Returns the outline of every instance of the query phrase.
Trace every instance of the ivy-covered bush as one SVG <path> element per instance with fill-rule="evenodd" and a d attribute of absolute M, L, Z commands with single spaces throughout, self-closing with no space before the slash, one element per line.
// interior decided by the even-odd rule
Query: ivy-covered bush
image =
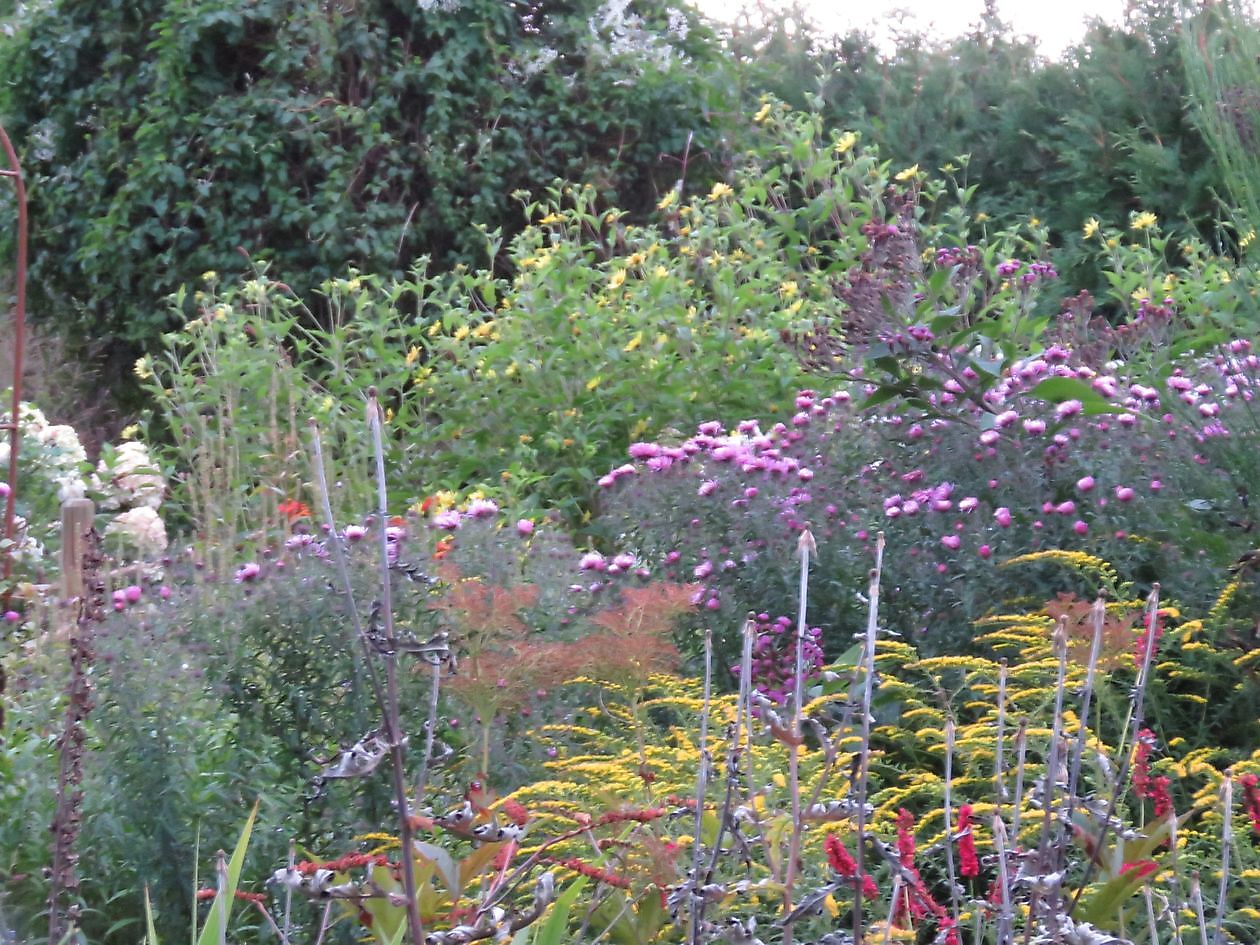
<path fill-rule="evenodd" d="M 657 0 L 505 3 L 492 0 L 409 3 L 187 2 L 62 2 L 24 6 L 0 52 L 6 81 L 0 113 L 21 150 L 33 205 L 32 304 L 67 330 L 126 345 L 151 345 L 172 320 L 163 299 L 205 270 L 242 273 L 250 257 L 272 259 L 277 274 L 303 293 L 351 265 L 365 272 L 402 275 L 421 254 L 442 261 L 477 259 L 484 246 L 473 225 L 515 229 L 519 218 L 507 194 L 561 177 L 590 181 L 618 204 L 643 211 L 679 177 L 679 168 L 659 155 L 683 154 L 693 133 L 695 155 L 721 151 L 708 117 L 721 89 L 702 80 L 718 59 L 711 35 L 686 8 Z"/>

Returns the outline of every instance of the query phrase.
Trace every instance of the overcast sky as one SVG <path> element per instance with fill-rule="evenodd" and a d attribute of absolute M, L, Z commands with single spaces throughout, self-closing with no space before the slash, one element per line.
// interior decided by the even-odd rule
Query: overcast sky
<path fill-rule="evenodd" d="M 979 21 L 984 0 L 803 0 L 802 5 L 809 10 L 815 22 L 826 29 L 842 32 L 852 27 L 873 28 L 879 33 L 879 24 L 897 11 L 903 11 L 909 16 L 906 22 L 950 36 L 966 33 L 971 25 Z M 1000 16 L 1012 25 L 1017 33 L 1037 36 L 1041 53 L 1051 58 L 1057 57 L 1062 50 L 1083 35 L 1086 20 L 1091 17 L 1100 17 L 1111 22 L 1121 22 L 1125 0 L 1056 0 L 1052 4 L 1041 0 L 999 0 L 998 7 Z M 743 6 L 743 0 L 695 0 L 698 6 L 715 19 L 721 19 Z M 784 0 L 763 0 L 768 7 L 786 7 Z"/>

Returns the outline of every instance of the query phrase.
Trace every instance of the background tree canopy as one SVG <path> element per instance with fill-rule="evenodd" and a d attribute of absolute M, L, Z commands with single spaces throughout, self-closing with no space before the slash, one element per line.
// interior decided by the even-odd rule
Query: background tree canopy
<path fill-rule="evenodd" d="M 768 92 L 797 107 L 814 106 L 836 127 L 856 130 L 890 160 L 937 169 L 954 163 L 962 184 L 984 181 L 969 209 L 998 228 L 1035 217 L 1075 285 L 1098 288 L 1101 278 L 1079 232 L 1087 217 L 1120 222 L 1137 209 L 1154 211 L 1173 232 L 1195 233 L 1220 246 L 1218 195 L 1235 191 L 1199 125 L 1220 111 L 1193 98 L 1215 95 L 1211 81 L 1186 79 L 1202 72 L 1200 51 L 1243 47 L 1212 41 L 1221 13 L 1189 11 L 1176 0 L 1148 0 L 1132 9 L 1123 27 L 1097 25 L 1059 62 L 1048 62 L 990 12 L 956 40 L 904 33 L 888 51 L 861 34 L 821 37 L 800 14 L 714 31 L 682 0 L 426 0 L 422 2 L 245 0 L 56 0 L 10 16 L 12 36 L 0 46 L 0 115 L 21 149 L 33 201 L 33 305 L 37 313 L 122 359 L 151 348 L 173 318 L 166 297 L 211 269 L 231 278 L 261 259 L 300 296 L 349 268 L 384 277 L 400 277 L 424 256 L 438 269 L 485 263 L 486 230 L 512 236 L 524 223 L 514 192 L 538 193 L 556 178 L 592 183 L 605 202 L 640 220 L 681 176 L 697 192 L 729 172 L 730 158 L 748 145 L 741 121 Z M 1200 30 L 1200 43 L 1182 40 L 1188 23 Z"/>

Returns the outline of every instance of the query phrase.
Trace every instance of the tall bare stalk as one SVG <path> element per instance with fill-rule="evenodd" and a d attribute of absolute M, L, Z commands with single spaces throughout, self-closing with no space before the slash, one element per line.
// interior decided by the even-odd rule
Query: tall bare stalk
<path fill-rule="evenodd" d="M 861 880 L 864 870 L 869 763 L 869 750 L 875 675 L 875 654 L 878 626 L 883 554 L 885 545 L 885 535 L 881 530 L 877 535 L 875 564 L 869 575 L 868 594 L 868 616 L 863 649 L 863 687 L 860 753 L 856 788 L 857 826 L 854 922 L 854 942 L 861 945 L 863 937 Z"/>
<path fill-rule="evenodd" d="M 64 563 L 83 576 L 75 597 L 62 601 L 62 607 L 73 608 L 68 642 L 70 674 L 67 684 L 63 728 L 56 740 L 59 762 L 54 818 L 50 826 L 52 841 L 49 891 L 47 901 L 49 912 L 49 943 L 56 943 L 73 936 L 81 908 L 75 900 L 79 887 L 77 864 L 83 801 L 84 758 L 88 748 L 86 721 L 94 704 L 92 674 L 95 661 L 94 627 L 104 616 L 103 562 L 99 538 L 90 527 L 85 534 L 64 537 L 67 545 L 63 555 L 72 550 L 82 549 L 81 559 Z M 78 528 L 82 520 L 63 510 L 63 529 Z"/>
<path fill-rule="evenodd" d="M 945 853 L 951 904 L 951 916 L 954 929 L 958 927 L 960 914 L 959 889 L 954 858 L 953 841 L 952 787 L 953 771 L 953 759 L 955 744 L 955 722 L 952 716 L 946 719 L 945 728 L 945 748 L 943 794 L 945 837 Z"/>
<path fill-rule="evenodd" d="M 1008 677 L 1009 671 L 1007 660 L 1003 658 L 1000 662 L 998 692 L 994 773 L 994 782 L 995 798 L 999 813 L 1007 796 L 1005 783 L 1004 758 Z"/>
<path fill-rule="evenodd" d="M 1011 891 L 1008 858 L 1006 827 L 999 811 L 991 820 L 998 866 L 998 877 L 1000 900 L 998 904 L 997 945 L 1010 945 L 1013 941 L 1013 915 L 1010 895 Z"/>
<path fill-rule="evenodd" d="M 1222 838 L 1222 857 L 1220 881 L 1218 891 L 1218 898 L 1213 935 L 1213 945 L 1221 945 L 1224 917 L 1227 906 L 1232 835 L 1233 797 L 1233 775 L 1231 770 L 1226 775 L 1221 788 L 1223 811 Z"/>
<path fill-rule="evenodd" d="M 1083 757 L 1087 739 L 1097 665 L 1099 657 L 1105 620 L 1105 600 L 1100 595 L 1094 602 L 1091 612 L 1093 632 L 1077 736 L 1069 777 L 1067 797 L 1070 803 L 1074 803 L 1076 798 Z"/>
<path fill-rule="evenodd" d="M 706 628 L 704 647 L 704 668 L 703 703 L 700 721 L 700 739 L 697 777 L 692 869 L 689 910 L 691 927 L 689 940 L 692 945 L 699 945 L 702 919 L 701 869 L 702 847 L 701 840 L 710 762 L 708 744 L 708 727 L 711 708 L 712 674 L 712 628 Z"/>
<path fill-rule="evenodd" d="M 1026 768 L 1027 736 L 1028 719 L 1024 717 L 1020 719 L 1016 734 L 1016 778 L 1013 801 L 1011 838 L 1014 845 L 1018 848 L 1019 842 Z"/>
<path fill-rule="evenodd" d="M 810 530 L 804 529 L 799 537 L 797 549 L 800 560 L 797 630 L 795 644 L 794 679 L 791 725 L 788 734 L 789 787 L 791 803 L 792 826 L 784 882 L 784 914 L 790 914 L 793 906 L 793 891 L 799 859 L 802 828 L 799 770 L 799 757 L 802 734 L 801 724 L 804 692 L 804 648 L 807 624 L 808 571 L 811 551 L 816 554 L 816 545 Z M 789 924 L 783 930 L 783 945 L 792 945 L 793 927 Z"/>
<path fill-rule="evenodd" d="M 1155 582 L 1148 596 L 1144 612 L 1147 640 L 1131 699 L 1129 716 L 1120 739 L 1120 752 L 1121 762 L 1116 781 L 1111 793 L 1096 843 L 1099 850 L 1103 849 L 1121 792 L 1125 790 L 1137 737 L 1144 723 L 1145 696 L 1157 641 L 1160 592 L 1160 584 Z M 1087 861 L 1085 874 L 1066 913 L 1070 917 L 1080 902 L 1082 894 L 1092 879 L 1097 863 L 1093 857 Z"/>
<path fill-rule="evenodd" d="M 1037 869 L 1042 875 L 1054 872 L 1053 862 L 1058 863 L 1060 845 L 1055 844 L 1052 852 L 1053 835 L 1056 818 L 1056 799 L 1059 771 L 1062 763 L 1061 746 L 1068 646 L 1066 617 L 1060 617 L 1054 631 L 1054 646 L 1058 662 L 1052 733 L 1044 773 L 1042 799 L 1043 817 L 1037 857 Z M 1057 924 L 1060 917 L 1059 890 L 1057 886 L 1050 890 L 1046 913 L 1051 922 Z M 1044 894 L 1037 892 L 1031 896 L 1029 905 L 1028 930 L 1035 924 Z"/>
<path fill-rule="evenodd" d="M 382 707 L 391 760 L 391 771 L 396 804 L 398 809 L 404 893 L 409 935 L 413 945 L 420 945 L 423 941 L 423 926 L 418 909 L 412 825 L 405 783 L 405 741 L 401 727 L 397 675 L 397 649 L 394 643 L 396 637 L 392 604 L 392 574 L 390 565 L 387 530 L 388 512 L 382 430 L 383 415 L 374 389 L 370 389 L 367 407 L 367 418 L 374 454 L 379 518 L 381 589 L 381 608 L 386 647 L 383 656 L 385 668 L 385 701 Z"/>

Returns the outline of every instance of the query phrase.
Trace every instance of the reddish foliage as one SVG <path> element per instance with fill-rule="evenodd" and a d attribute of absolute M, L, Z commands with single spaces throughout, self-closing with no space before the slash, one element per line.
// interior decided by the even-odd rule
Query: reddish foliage
<path fill-rule="evenodd" d="M 1087 667 L 1092 650 L 1094 631 L 1092 602 L 1078 599 L 1072 593 L 1059 593 L 1055 600 L 1044 605 L 1044 613 L 1056 622 L 1061 617 L 1067 617 L 1068 647 L 1069 661 L 1077 666 Z M 1133 607 L 1118 615 L 1110 613 L 1104 618 L 1097 666 L 1103 672 L 1114 671 L 1124 666 L 1134 646 L 1133 621 L 1138 608 Z"/>
<path fill-rule="evenodd" d="M 311 517 L 311 511 L 309 507 L 301 501 L 293 499 L 283 501 L 278 504 L 277 509 L 290 523 L 298 519 Z"/>

